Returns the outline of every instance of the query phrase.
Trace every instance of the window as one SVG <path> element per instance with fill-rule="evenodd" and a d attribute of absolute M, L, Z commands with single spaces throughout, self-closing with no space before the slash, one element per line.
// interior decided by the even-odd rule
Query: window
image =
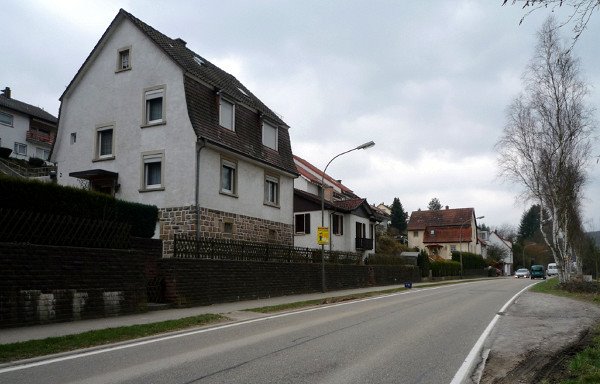
<path fill-rule="evenodd" d="M 220 192 L 226 194 L 233 195 L 237 195 L 237 171 L 237 163 L 223 159 L 221 159 L 221 185 Z"/>
<path fill-rule="evenodd" d="M 38 148 L 36 148 L 36 157 L 41 159 L 44 160 L 49 160 L 49 155 L 50 151 L 46 149 Z"/>
<path fill-rule="evenodd" d="M 95 159 L 97 160 L 110 159 L 114 158 L 114 150 L 113 152 L 114 140 L 113 142 L 114 137 L 113 133 L 114 129 L 114 125 L 110 125 L 106 126 L 101 126 L 96 128 L 96 148 Z"/>
<path fill-rule="evenodd" d="M 76 143 L 76 133 L 74 132 L 70 134 L 70 144 L 72 145 Z"/>
<path fill-rule="evenodd" d="M 142 153 L 142 173 L 143 177 L 141 189 L 143 191 L 162 189 L 164 189 L 163 167 L 164 163 L 164 151 L 152 151 Z"/>
<path fill-rule="evenodd" d="M 279 180 L 277 177 L 269 176 L 265 176 L 265 182 L 264 189 L 265 187 L 264 196 L 264 203 L 270 205 L 279 206 Z"/>
<path fill-rule="evenodd" d="M 295 217 L 295 233 L 298 234 L 310 234 L 310 216 L 309 212 L 304 214 L 296 214 Z"/>
<path fill-rule="evenodd" d="M 413 237 L 418 237 L 418 231 L 413 231 Z"/>
<path fill-rule="evenodd" d="M 235 104 L 227 100 L 220 96 L 219 120 L 219 124 L 223 127 L 235 131 Z"/>
<path fill-rule="evenodd" d="M 455 252 L 456 250 L 456 245 L 450 245 L 450 248 L 451 252 Z"/>
<path fill-rule="evenodd" d="M 366 238 L 366 226 L 364 223 L 356 222 L 356 238 Z"/>
<path fill-rule="evenodd" d="M 21 155 L 26 156 L 27 154 L 27 145 L 25 144 L 15 142 L 14 145 L 14 151 L 15 155 Z"/>
<path fill-rule="evenodd" d="M 147 125 L 163 124 L 166 122 L 165 115 L 165 87 L 161 86 L 145 90 L 144 96 L 145 106 L 145 111 L 144 124 Z"/>
<path fill-rule="evenodd" d="M 332 233 L 335 235 L 343 235 L 343 216 L 338 214 L 333 214 L 332 217 Z"/>
<path fill-rule="evenodd" d="M 275 126 L 266 122 L 263 122 L 262 127 L 262 143 L 266 146 L 277 151 L 278 149 L 278 128 Z"/>
<path fill-rule="evenodd" d="M 131 69 L 131 53 L 130 55 L 131 48 L 129 47 L 125 47 L 127 48 L 122 48 L 118 50 L 117 61 L 117 67 L 116 71 L 118 72 L 127 70 Z"/>
<path fill-rule="evenodd" d="M 9 114 L 0 112 L 0 124 L 1 124 L 13 127 L 13 116 Z"/>
<path fill-rule="evenodd" d="M 223 223 L 223 232 L 226 234 L 233 234 L 234 225 L 233 222 L 229 221 L 227 221 Z"/>

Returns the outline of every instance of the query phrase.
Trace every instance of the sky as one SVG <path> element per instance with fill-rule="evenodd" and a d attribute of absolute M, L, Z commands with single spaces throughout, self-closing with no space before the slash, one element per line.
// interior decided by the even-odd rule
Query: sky
<path fill-rule="evenodd" d="M 531 14 L 519 25 L 524 12 L 519 6 L 502 6 L 502 0 L 352 1 L 345 0 L 161 1 L 138 0 L 69 1 L 63 0 L 2 0 L 0 88 L 11 87 L 13 98 L 32 104 L 58 116 L 60 104 L 59 98 L 121 7 L 171 38 L 181 37 L 193 51 L 235 76 L 289 125 L 293 152 L 321 169 L 337 154 L 372 140 L 377 144 L 372 148 L 348 153 L 332 162 L 326 172 L 372 204 L 391 203 L 397 196 L 407 212 L 426 208 L 433 197 L 451 208 L 473 207 L 483 223 L 493 228 L 508 225 L 518 227 L 522 215 L 532 203 L 518 199 L 522 188 L 499 177 L 495 146 L 506 122 L 506 108 L 522 89 L 522 75 L 534 52 L 537 32 L 551 10 L 542 9 Z M 595 14 L 572 51 L 581 61 L 581 74 L 590 86 L 588 104 L 596 110 L 596 119 L 600 121 L 600 14 Z M 600 164 L 591 158 L 583 210 L 585 228 L 600 231 Z M 571 24 L 560 29 L 566 42 L 573 37 Z M 553 11 L 559 21 L 566 20 L 568 8 Z M 600 145 L 594 140 L 594 154 L 600 154 Z"/>

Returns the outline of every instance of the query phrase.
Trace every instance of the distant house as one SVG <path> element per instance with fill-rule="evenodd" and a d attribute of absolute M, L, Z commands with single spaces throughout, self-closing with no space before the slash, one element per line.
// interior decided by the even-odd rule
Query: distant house
<path fill-rule="evenodd" d="M 82 186 L 125 200 L 155 205 L 159 208 L 159 228 L 155 235 L 163 239 L 164 256 L 172 255 L 174 234 L 187 234 L 201 237 L 277 243 L 291 245 L 293 241 L 293 181 L 297 174 L 292 155 L 288 125 L 238 80 L 188 48 L 184 40 L 166 36 L 124 10 L 120 10 L 62 95 L 58 134 L 52 157 L 58 166 L 58 182 L 65 185 Z"/>
<path fill-rule="evenodd" d="M 429 255 L 436 255 L 450 260 L 452 251 L 473 252 L 477 252 L 478 237 L 477 236 L 477 226 L 474 208 L 465 208 L 453 209 L 445 208 L 447 209 L 437 210 L 413 211 L 410 217 L 407 230 L 408 234 L 408 244 L 409 248 L 417 247 L 418 249 L 427 251 Z"/>
<path fill-rule="evenodd" d="M 354 194 L 352 190 L 323 172 L 307 161 L 295 155 L 294 160 L 300 176 L 294 181 L 294 218 L 295 222 L 294 241 L 295 246 L 314 248 L 317 246 L 317 227 L 321 226 L 321 193 L 324 193 L 324 226 L 330 227 L 330 242 L 326 249 L 334 251 L 357 252 L 362 253 L 363 257 L 375 251 L 375 227 L 378 223 L 376 214 L 365 198 L 361 198 Z M 325 179 L 321 185 L 321 178 Z"/>
<path fill-rule="evenodd" d="M 481 232 L 484 236 L 487 246 L 494 245 L 505 251 L 505 256 L 502 261 L 504 266 L 503 271 L 504 275 L 511 275 L 513 271 L 514 260 L 513 255 L 512 246 L 512 242 L 509 241 L 503 238 L 495 231 L 489 232 L 485 231 Z M 486 257 L 486 253 L 482 252 L 482 256 Z"/>
<path fill-rule="evenodd" d="M 48 161 L 51 148 L 55 140 L 57 128 L 57 118 L 49 113 L 40 108 L 12 98 L 11 89 L 7 87 L 0 93 L 0 147 L 8 148 L 12 150 L 11 157 L 22 159 L 26 160 L 33 157 Z"/>

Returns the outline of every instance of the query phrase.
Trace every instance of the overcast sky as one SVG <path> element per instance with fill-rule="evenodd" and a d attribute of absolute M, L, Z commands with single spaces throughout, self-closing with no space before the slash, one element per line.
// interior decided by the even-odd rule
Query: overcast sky
<path fill-rule="evenodd" d="M 50 1 L 2 0 L 0 87 L 10 86 L 14 98 L 41 107 L 58 117 L 58 99 L 121 7 L 171 38 L 181 37 L 192 50 L 234 75 L 274 111 L 281 115 L 290 127 L 293 152 L 321 169 L 335 155 L 372 139 L 377 145 L 371 149 L 353 152 L 334 160 L 327 172 L 373 204 L 389 203 L 398 196 L 406 211 L 425 209 L 433 196 L 452 208 L 472 207 L 488 226 L 518 225 L 523 212 L 531 204 L 516 199 L 521 188 L 498 179 L 495 146 L 505 123 L 505 109 L 521 89 L 521 76 L 534 51 L 535 34 L 550 12 L 543 9 L 526 18 L 519 27 L 523 9 L 501 5 L 503 0 L 351 1 L 298 0 L 280 1 L 136 1 Z M 592 87 L 588 103 L 599 111 L 595 115 L 600 121 L 600 14 L 595 15 L 573 51 L 581 60 L 582 74 Z M 600 166 L 592 159 L 589 172 L 591 180 L 586 190 L 584 222 L 588 230 L 600 230 Z M 572 37 L 570 25 L 560 31 L 566 40 Z M 566 12 L 558 11 L 557 16 L 561 21 Z M 595 153 L 600 154 L 600 146 L 594 143 Z"/>

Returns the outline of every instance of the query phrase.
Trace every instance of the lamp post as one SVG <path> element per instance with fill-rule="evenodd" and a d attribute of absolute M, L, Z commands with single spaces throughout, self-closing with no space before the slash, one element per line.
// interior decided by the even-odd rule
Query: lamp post
<path fill-rule="evenodd" d="M 324 195 L 325 191 L 324 182 L 324 177 L 327 169 L 332 162 L 334 160 L 338 157 L 353 151 L 357 150 L 371 148 L 376 144 L 372 141 L 369 141 L 354 148 L 343 152 L 338 154 L 331 159 L 327 164 L 323 171 L 321 181 L 321 227 L 324 227 Z M 325 277 L 325 265 L 324 248 L 324 244 L 321 244 L 321 262 L 322 292 L 326 292 Z"/>
<path fill-rule="evenodd" d="M 468 219 L 468 220 L 462 223 L 461 224 L 459 230 L 460 228 L 459 235 L 459 247 L 460 267 L 460 274 L 461 280 L 463 277 L 463 268 L 462 247 L 462 227 L 466 224 L 471 222 L 471 218 Z M 486 216 L 481 216 L 474 218 L 477 219 L 475 220 L 484 218 Z"/>

